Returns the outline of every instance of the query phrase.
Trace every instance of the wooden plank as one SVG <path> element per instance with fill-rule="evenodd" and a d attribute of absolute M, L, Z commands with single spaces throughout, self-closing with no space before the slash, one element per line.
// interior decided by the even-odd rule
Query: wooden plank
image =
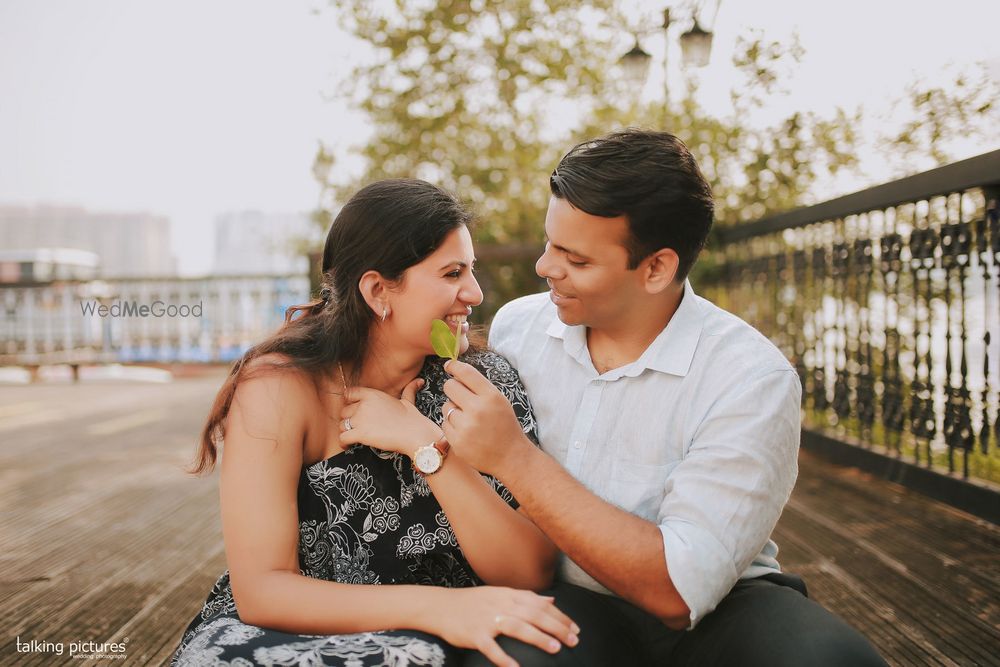
<path fill-rule="evenodd" d="M 998 654 L 990 648 L 1000 645 L 1000 630 L 992 627 L 969 614 L 967 606 L 962 606 L 942 597 L 939 589 L 904 572 L 873 549 L 850 539 L 844 539 L 844 531 L 817 513 L 794 501 L 786 508 L 782 519 L 786 527 L 816 551 L 853 575 L 871 595 L 880 598 L 893 609 L 897 618 L 910 628 L 915 629 L 939 651 L 960 664 L 991 664 Z"/>
<path fill-rule="evenodd" d="M 871 495 L 870 478 L 859 476 L 852 479 L 832 471 L 823 479 L 808 477 L 803 482 L 804 489 L 813 489 L 813 495 L 803 494 L 796 495 L 796 502 L 808 504 L 818 514 L 849 532 L 851 539 L 877 557 L 891 561 L 914 579 L 934 588 L 942 599 L 974 611 L 977 618 L 994 627 L 1000 627 L 1000 549 L 1000 531 L 995 526 L 939 506 L 908 490 L 888 484 L 879 487 L 882 497 Z"/>
<path fill-rule="evenodd" d="M 811 597 L 864 634 L 891 665 L 922 665 L 957 664 L 938 650 L 919 628 L 913 627 L 898 617 L 891 601 L 870 590 L 863 581 L 813 549 L 800 533 L 788 531 L 780 525 L 774 538 L 782 545 L 782 563 L 785 570 L 799 574 L 806 580 Z"/>
<path fill-rule="evenodd" d="M 0 624 L 11 630 L 0 647 L 0 665 L 12 662 L 14 637 L 59 640 L 129 641 L 127 665 L 164 665 L 225 564 L 218 518 L 217 478 L 193 479 L 182 471 L 219 378 L 186 381 L 158 389 L 105 386 L 90 399 L 77 388 L 31 385 L 22 395 L 0 387 L 0 403 L 65 405 L 67 395 L 76 398 L 68 415 L 50 424 L 15 424 L 0 450 L 0 501 L 16 510 L 0 516 L 5 547 L 0 559 Z M 813 597 L 867 635 L 892 665 L 1000 665 L 1000 529 L 887 482 L 832 465 L 803 453 L 799 483 L 775 532 L 784 568 L 804 575 Z M 87 431 L 87 424 L 104 423 L 133 411 L 150 410 L 153 401 L 172 417 L 96 434 Z M 18 665 L 80 665 L 80 661 L 41 654 L 15 657 Z M 0 414 L 0 422 L 24 415 L 19 414 Z"/>
<path fill-rule="evenodd" d="M 142 637 L 141 643 L 132 645 L 129 656 L 131 660 L 143 664 L 158 665 L 167 663 L 178 646 L 184 629 L 200 610 L 201 606 L 218 577 L 226 568 L 222 545 L 220 542 L 216 551 L 206 560 L 193 568 L 188 576 L 179 579 L 177 585 L 165 588 L 157 598 L 155 603 L 150 602 L 114 634 L 115 638 L 132 637 Z"/>
<path fill-rule="evenodd" d="M 46 426 L 17 428 L 18 439 L 0 449 L 0 459 L 16 464 L 16 474 L 0 478 L 0 497 L 11 499 L 16 511 L 0 516 L 0 528 L 7 537 L 0 595 L 0 623 L 11 631 L 0 648 L 0 664 L 16 654 L 15 638 L 55 641 L 90 640 L 107 643 L 137 619 L 154 615 L 160 627 L 149 626 L 143 634 L 130 637 L 129 665 L 132 655 L 157 655 L 168 640 L 173 641 L 200 606 L 200 601 L 170 595 L 192 573 L 212 568 L 211 580 L 202 576 L 198 596 L 203 600 L 213 579 L 224 569 L 218 514 L 217 480 L 190 478 L 180 468 L 190 458 L 201 421 L 219 380 L 213 377 L 188 386 L 146 387 L 102 387 L 103 392 L 54 387 L 28 387 L 44 398 L 59 400 L 58 392 L 74 392 L 82 398 L 68 417 Z M 145 409 L 151 397 L 174 417 L 170 420 L 143 419 L 144 423 L 98 434 L 85 427 Z M 16 655 L 18 665 L 81 664 L 67 656 L 40 653 Z M 170 601 L 166 617 L 153 606 Z M 107 410 L 117 400 L 119 410 Z"/>

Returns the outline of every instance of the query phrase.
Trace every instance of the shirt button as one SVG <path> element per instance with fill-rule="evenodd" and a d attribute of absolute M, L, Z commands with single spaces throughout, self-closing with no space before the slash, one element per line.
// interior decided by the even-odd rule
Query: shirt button
<path fill-rule="evenodd" d="M 580 441 L 576 441 L 572 444 L 575 449 L 579 449 L 582 447 L 582 443 Z"/>

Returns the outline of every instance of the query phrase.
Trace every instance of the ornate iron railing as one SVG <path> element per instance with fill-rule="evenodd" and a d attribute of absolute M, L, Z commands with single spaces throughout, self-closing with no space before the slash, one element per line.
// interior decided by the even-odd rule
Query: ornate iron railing
<path fill-rule="evenodd" d="M 886 453 L 925 467 L 942 466 L 963 476 L 1000 482 L 1000 420 L 998 414 L 1000 315 L 1000 225 L 997 202 L 1000 191 L 1000 151 L 994 152 L 833 200 L 752 223 L 720 230 L 706 257 L 697 289 L 717 304 L 743 317 L 775 342 L 795 365 L 803 383 L 804 426 L 871 449 L 885 448 Z"/>

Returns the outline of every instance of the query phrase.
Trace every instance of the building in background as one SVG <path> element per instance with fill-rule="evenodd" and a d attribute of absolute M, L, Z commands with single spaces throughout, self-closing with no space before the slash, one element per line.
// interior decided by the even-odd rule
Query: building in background
<path fill-rule="evenodd" d="M 258 211 L 226 212 L 215 219 L 215 244 L 212 276 L 254 275 L 308 275 L 308 261 L 303 252 L 304 242 L 319 243 L 320 231 L 305 213 L 266 213 Z"/>
<path fill-rule="evenodd" d="M 0 206 L 0 248 L 6 251 L 22 250 L 29 251 L 51 248 L 84 250 L 94 253 L 99 257 L 98 275 L 103 278 L 117 278 L 164 277 L 177 275 L 177 263 L 170 251 L 170 222 L 166 217 L 145 212 L 93 212 L 80 207 L 39 205 L 31 206 Z"/>
<path fill-rule="evenodd" d="M 100 259 L 97 254 L 86 250 L 59 248 L 42 248 L 31 250 L 8 250 L 0 248 L 0 286 L 9 285 L 23 286 L 44 284 L 63 281 L 86 281 L 98 278 Z"/>
<path fill-rule="evenodd" d="M 221 215 L 216 222 L 216 259 L 211 276 L 177 277 L 175 259 L 170 253 L 169 220 L 147 214 L 96 214 L 76 207 L 0 207 L 0 364 L 29 366 L 115 362 L 230 362 L 282 325 L 287 307 L 308 301 L 310 290 L 307 259 L 298 252 L 304 240 L 317 238 L 307 215 L 244 212 Z"/>

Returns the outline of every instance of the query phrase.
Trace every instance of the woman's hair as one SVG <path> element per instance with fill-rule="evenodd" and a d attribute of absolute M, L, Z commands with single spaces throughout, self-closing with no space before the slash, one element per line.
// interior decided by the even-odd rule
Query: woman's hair
<path fill-rule="evenodd" d="M 317 384 L 335 368 L 338 362 L 348 362 L 357 381 L 369 344 L 369 330 L 376 317 L 359 291 L 360 276 L 369 271 L 377 271 L 390 282 L 400 282 L 406 269 L 421 262 L 438 248 L 452 231 L 471 222 L 472 214 L 450 194 L 424 181 L 409 179 L 391 179 L 373 183 L 361 189 L 346 203 L 334 220 L 326 240 L 323 256 L 320 298 L 288 309 L 283 326 L 273 335 L 249 349 L 234 365 L 216 397 L 202 432 L 200 445 L 190 472 L 199 474 L 210 471 L 216 463 L 218 443 L 224 438 L 226 418 L 239 383 L 250 377 L 261 365 L 252 368 L 254 360 L 264 355 L 278 353 L 289 360 L 262 365 L 270 369 L 294 368 L 302 371 Z"/>

